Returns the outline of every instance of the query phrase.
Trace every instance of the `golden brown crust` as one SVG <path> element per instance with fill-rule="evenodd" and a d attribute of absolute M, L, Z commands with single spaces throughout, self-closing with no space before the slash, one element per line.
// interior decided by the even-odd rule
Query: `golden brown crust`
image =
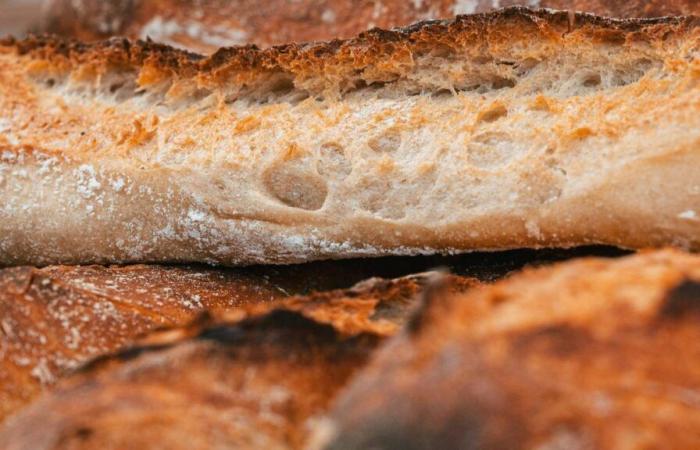
<path fill-rule="evenodd" d="M 145 449 L 157 447 L 172 449 L 213 448 L 300 448 L 313 424 L 313 417 L 324 411 L 336 392 L 355 371 L 361 368 L 379 340 L 371 333 L 343 339 L 331 326 L 318 324 L 294 313 L 278 311 L 269 315 L 232 325 L 208 327 L 192 336 L 188 329 L 181 336 L 171 332 L 157 345 L 135 348 L 126 353 L 94 363 L 61 384 L 50 394 L 8 420 L 0 433 L 0 445 L 5 449 Z"/>
<path fill-rule="evenodd" d="M 583 259 L 544 269 L 528 270 L 501 282 L 471 291 L 464 296 L 436 295 L 408 328 L 379 352 L 375 361 L 352 382 L 335 406 L 332 421 L 319 431 L 317 444 L 325 443 L 324 448 L 501 448 L 694 448 L 700 441 L 697 393 L 700 388 L 700 331 L 698 309 L 700 302 L 700 256 L 673 251 L 647 252 L 617 260 Z"/>
<path fill-rule="evenodd" d="M 310 419 L 324 411 L 328 403 L 352 373 L 361 368 L 369 355 L 381 340 L 394 334 L 414 307 L 426 282 L 437 274 L 420 274 L 393 280 L 370 279 L 348 290 L 313 294 L 307 297 L 294 297 L 271 303 L 242 304 L 237 310 L 230 309 L 215 319 L 203 316 L 188 326 L 163 330 L 146 336 L 136 345 L 121 353 L 99 357 L 59 384 L 52 393 L 9 422 L 5 431 L 0 431 L 0 447 L 7 448 L 59 449 L 66 448 L 118 448 L 128 443 L 128 448 L 149 448 L 156 442 L 169 448 L 212 448 L 218 445 L 273 448 L 300 448 L 311 428 Z M 463 292 L 476 284 L 474 280 L 453 276 L 443 276 L 442 280 L 453 293 Z M 149 430 L 136 436 L 123 432 L 132 426 Z M 27 434 L 26 427 L 34 428 L 33 422 L 47 425 Z"/>
<path fill-rule="evenodd" d="M 373 278 L 360 282 L 351 289 L 322 292 L 318 292 L 304 297 L 292 297 L 281 300 L 273 304 L 253 305 L 249 308 L 244 308 L 246 315 L 259 315 L 262 311 L 267 312 L 272 307 L 283 310 L 296 312 L 302 316 L 322 324 L 331 324 L 340 335 L 355 335 L 361 333 L 372 333 L 383 337 L 392 336 L 400 329 L 414 309 L 427 284 L 440 280 L 452 294 L 464 292 L 480 283 L 475 278 L 447 275 L 436 272 L 419 273 L 392 280 Z M 229 318 L 237 317 L 240 312 L 223 315 Z"/>
<path fill-rule="evenodd" d="M 417 53 L 432 51 L 436 45 L 444 51 L 457 53 L 466 47 L 477 48 L 481 45 L 495 45 L 527 39 L 543 38 L 556 33 L 562 34 L 578 30 L 582 38 L 614 43 L 667 39 L 674 33 L 683 34 L 696 27 L 700 19 L 692 17 L 673 17 L 642 19 L 613 19 L 578 13 L 571 17 L 567 11 L 533 10 L 523 7 L 512 7 L 488 13 L 459 16 L 452 20 L 427 21 L 394 30 L 373 29 L 362 33 L 356 38 L 303 44 L 288 44 L 262 49 L 251 45 L 221 49 L 207 58 L 155 42 L 131 41 L 120 38 L 94 43 L 87 43 L 54 36 L 31 36 L 23 40 L 7 39 L 0 43 L 7 51 L 13 49 L 21 55 L 29 54 L 35 59 L 53 61 L 60 66 L 74 67 L 78 65 L 140 69 L 144 66 L 178 78 L 196 78 L 199 83 L 213 85 L 250 82 L 254 72 L 258 76 L 279 71 L 306 77 L 323 77 L 324 71 L 347 73 L 373 65 L 386 65 L 387 61 L 393 62 L 388 70 L 396 70 L 400 61 Z"/>
<path fill-rule="evenodd" d="M 286 295 L 264 278 L 229 271 L 150 266 L 138 266 L 105 268 L 100 266 L 68 267 L 60 266 L 41 269 L 22 267 L 0 270 L 0 335 L 3 350 L 0 354 L 0 419 L 32 399 L 66 373 L 92 358 L 127 346 L 142 334 L 161 327 L 183 325 L 205 311 L 217 314 L 252 303 L 268 302 Z"/>
<path fill-rule="evenodd" d="M 226 1 L 210 0 L 195 3 L 188 0 L 124 0 L 108 2 L 84 1 L 77 4 L 68 0 L 53 0 L 46 7 L 43 30 L 84 40 L 96 40 L 118 35 L 134 39 L 149 36 L 155 40 L 203 52 L 213 52 L 219 47 L 250 43 L 265 47 L 290 42 L 304 42 L 350 37 L 372 27 L 391 28 L 427 19 L 444 19 L 458 14 L 487 12 L 497 7 L 505 7 L 520 4 L 553 9 L 582 11 L 603 16 L 626 18 L 697 14 L 700 10 L 697 0 L 639 0 L 620 2 L 597 0 L 543 0 L 536 2 L 479 0 L 467 2 L 456 2 L 452 0 L 431 0 L 413 1 L 386 0 L 379 3 L 366 0 L 343 1 L 307 0 L 292 3 L 285 1 L 269 1 L 262 4 L 251 0 Z"/>
<path fill-rule="evenodd" d="M 0 355 L 0 420 L 27 403 L 64 376 L 90 359 L 123 349 L 155 329 L 182 326 L 203 314 L 233 323 L 248 318 L 264 315 L 273 310 L 295 311 L 301 316 L 332 327 L 342 336 L 350 336 L 365 332 L 384 337 L 395 333 L 412 309 L 429 275 L 411 275 L 394 280 L 370 279 L 346 290 L 336 290 L 366 277 L 378 263 L 363 268 L 349 260 L 344 263 L 319 263 L 306 266 L 236 270 L 195 267 L 135 266 L 117 267 L 87 266 L 52 266 L 41 269 L 21 267 L 0 270 L 0 339 L 3 350 Z M 456 292 L 461 292 L 477 284 L 474 278 L 449 276 L 449 286 Z M 406 261 L 400 271 L 423 270 L 430 262 Z M 505 273 L 495 268 L 486 274 L 489 278 Z M 302 296 L 314 289 L 336 289 Z"/>
<path fill-rule="evenodd" d="M 330 325 L 343 337 L 365 332 L 384 337 L 394 334 L 412 311 L 425 286 L 436 272 L 417 273 L 439 267 L 445 267 L 461 276 L 443 276 L 452 292 L 461 292 L 477 284 L 477 279 L 490 282 L 524 266 L 547 264 L 557 260 L 593 254 L 620 254 L 616 249 L 584 248 L 570 251 L 521 251 L 441 257 L 390 258 L 367 260 L 328 261 L 299 265 L 273 267 L 265 266 L 234 270 L 199 267 L 131 266 L 120 267 L 86 266 L 52 266 L 41 269 L 22 267 L 0 269 L 0 339 L 3 350 L 0 357 L 0 420 L 33 399 L 72 369 L 93 358 L 119 350 L 157 328 L 183 325 L 203 313 L 233 322 L 265 314 L 271 310 L 288 310 L 321 324 Z"/>

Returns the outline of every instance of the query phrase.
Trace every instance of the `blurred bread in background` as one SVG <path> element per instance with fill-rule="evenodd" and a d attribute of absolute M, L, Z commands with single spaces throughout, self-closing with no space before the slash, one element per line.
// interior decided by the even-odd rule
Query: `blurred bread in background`
<path fill-rule="evenodd" d="M 43 0 L 0 0 L 0 36 L 11 35 L 18 37 L 24 36 L 29 30 L 36 29 L 41 15 Z"/>
<path fill-rule="evenodd" d="M 373 360 L 334 401 L 330 420 L 316 430 L 318 442 L 310 448 L 339 449 L 575 449 L 696 449 L 700 440 L 700 256 L 665 249 L 616 259 L 586 258 L 520 273 L 491 285 L 473 289 L 463 295 L 453 296 L 436 291 L 424 296 L 423 307 L 402 331 L 373 356 Z"/>
<path fill-rule="evenodd" d="M 389 28 L 408 25 L 417 21 L 447 18 L 461 14 L 477 13 L 514 5 L 581 11 L 612 17 L 651 17 L 696 14 L 700 11 L 700 0 L 636 0 L 621 2 L 598 0 L 343 0 L 267 0 L 261 2 L 254 0 L 0 0 L 0 35 L 24 36 L 28 31 L 48 32 L 90 41 L 120 36 L 153 40 L 201 53 L 210 53 L 221 47 L 252 43 L 262 47 L 293 42 L 325 40 L 351 37 L 372 27 Z"/>
<path fill-rule="evenodd" d="M 407 25 L 418 21 L 451 17 L 455 15 L 476 13 L 513 5 L 583 11 L 603 16 L 624 17 L 651 17 L 697 13 L 700 9 L 698 0 L 638 0 L 626 1 L 582 0 L 310 0 L 289 1 L 285 0 L 111 0 L 47 0 L 41 30 L 86 40 L 95 40 L 117 35 L 145 39 L 149 37 L 155 41 L 198 52 L 211 53 L 220 47 L 252 43 L 262 47 L 284 43 L 348 38 L 373 27 L 388 28 Z"/>
<path fill-rule="evenodd" d="M 457 295 L 478 284 L 474 279 L 430 273 L 423 273 L 394 280 L 372 279 L 347 289 L 265 303 L 248 297 L 239 308 L 205 317 L 187 325 L 156 331 L 131 346 L 112 346 L 97 359 L 70 374 L 41 399 L 9 419 L 0 430 L 0 449 L 115 449 L 283 448 L 300 448 L 313 428 L 313 418 L 324 412 L 336 393 L 356 371 L 362 368 L 376 347 L 397 332 L 414 310 L 423 292 L 438 278 L 451 294 Z M 82 350 L 115 333 L 102 330 L 95 319 L 83 325 L 93 334 L 77 346 Z M 193 288 L 202 294 L 202 303 L 211 295 L 211 289 L 201 285 Z M 112 271 L 104 278 L 121 283 L 119 271 Z M 70 334 L 58 329 L 56 334 L 70 339 Z M 139 312 L 140 319 L 149 319 L 149 314 Z M 177 282 L 173 287 L 176 293 L 183 289 Z M 137 433 L 124 433 L 131 428 L 141 430 Z M 26 343 L 28 348 L 40 349 L 38 345 Z M 32 382 L 18 387 L 27 391 Z M 139 327 L 129 326 L 132 333 Z"/>
<path fill-rule="evenodd" d="M 65 376 L 92 359 L 128 348 L 143 336 L 159 329 L 180 327 L 200 318 L 203 314 L 233 323 L 243 319 L 267 314 L 271 310 L 287 310 L 322 324 L 334 325 L 339 332 L 347 335 L 367 332 L 382 337 L 393 335 L 404 321 L 429 278 L 431 272 L 409 275 L 405 274 L 424 270 L 436 259 L 392 259 L 391 269 L 375 271 L 378 261 L 355 268 L 351 261 L 270 268 L 231 269 L 190 266 L 133 265 L 129 266 L 51 266 L 43 268 L 19 267 L 0 269 L 0 421 L 33 400 Z M 471 276 L 447 276 L 446 280 L 455 292 L 461 292 L 479 283 Z M 525 261 L 538 264 L 538 259 L 512 253 L 504 258 L 517 266 Z M 482 280 L 506 274 L 487 261 L 488 274 L 475 272 Z M 389 275 L 404 274 L 394 280 L 367 278 L 382 273 Z M 339 285 L 348 288 L 360 280 L 364 280 L 349 289 L 338 290 Z M 315 289 L 324 291 L 305 295 Z"/>
<path fill-rule="evenodd" d="M 64 375 L 92 358 L 128 346 L 137 336 L 161 327 L 186 324 L 205 311 L 217 314 L 250 304 L 261 304 L 286 296 L 274 283 L 259 277 L 238 271 L 212 269 L 137 265 L 124 267 L 80 266 L 54 266 L 41 269 L 26 267 L 0 269 L 0 420 L 30 401 Z"/>

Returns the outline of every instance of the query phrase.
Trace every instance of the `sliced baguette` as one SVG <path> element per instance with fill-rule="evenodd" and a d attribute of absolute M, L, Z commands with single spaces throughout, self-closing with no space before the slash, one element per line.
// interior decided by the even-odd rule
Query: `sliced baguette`
<path fill-rule="evenodd" d="M 513 8 L 449 21 L 423 23 L 397 31 L 371 31 L 347 41 L 277 47 L 266 50 L 244 47 L 224 49 L 207 58 L 151 43 L 114 40 L 92 45 L 46 37 L 3 42 L 0 52 L 0 264 L 33 264 L 145 261 L 200 261 L 225 264 L 288 263 L 327 258 L 491 250 L 521 247 L 564 247 L 597 243 L 633 248 L 673 244 L 691 249 L 700 249 L 700 195 L 699 20 L 693 17 L 640 20 L 615 20 L 556 12 Z"/>

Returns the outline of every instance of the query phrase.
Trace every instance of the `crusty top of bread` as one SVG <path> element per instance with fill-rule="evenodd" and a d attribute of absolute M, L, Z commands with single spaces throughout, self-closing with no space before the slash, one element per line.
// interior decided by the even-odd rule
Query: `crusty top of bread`
<path fill-rule="evenodd" d="M 203 316 L 188 324 L 177 323 L 134 340 L 135 333 L 147 330 L 137 325 L 127 329 L 132 341 L 100 347 L 97 357 L 69 375 L 62 373 L 57 385 L 46 398 L 8 422 L 5 431 L 0 431 L 1 448 L 59 449 L 69 444 L 78 448 L 115 448 L 124 439 L 129 439 L 129 448 L 150 448 L 157 443 L 168 448 L 192 448 L 194 442 L 210 440 L 208 449 L 216 444 L 241 447 L 300 448 L 310 429 L 307 420 L 325 411 L 328 403 L 350 375 L 361 368 L 379 342 L 395 334 L 415 308 L 424 289 L 437 274 L 424 273 L 393 280 L 370 279 L 349 289 L 288 298 L 274 302 L 253 302 Z M 35 396 L 32 382 L 20 382 L 14 371 L 10 371 L 8 392 L 0 391 L 0 398 L 13 400 L 3 406 L 8 411 L 17 410 L 17 404 Z M 79 349 L 113 338 L 112 333 L 99 327 L 100 321 L 89 321 L 82 327 L 89 329 L 93 338 L 79 343 Z M 39 346 L 24 337 L 22 350 L 14 349 L 10 357 L 31 359 L 30 364 L 35 364 L 34 351 L 53 361 Z M 476 284 L 473 279 L 442 275 L 441 279 L 453 294 L 464 292 Z M 145 267 L 102 269 L 102 279 L 120 284 L 125 270 L 148 277 Z M 54 437 L 68 435 L 78 423 L 92 430 L 88 440 L 73 436 L 54 448 Z M 208 304 L 209 289 L 189 289 L 202 295 L 196 301 Z M 208 272 L 186 271 L 184 277 L 206 279 Z M 131 426 L 148 429 L 136 436 L 123 432 Z M 70 338 L 68 330 L 53 330 L 58 338 Z M 27 433 L 25 428 L 38 422 L 48 424 Z M 164 428 L 146 426 L 148 415 Z M 180 286 L 173 284 L 173 295 L 180 295 Z M 136 311 L 146 318 L 156 312 Z M 150 280 L 146 279 L 140 289 L 148 290 Z M 284 402 L 274 395 L 285 391 Z M 226 419 L 233 410 L 238 420 Z M 172 414 L 184 407 L 188 414 Z M 26 306 L 27 300 L 21 298 L 18 307 Z M 10 363 L 1 360 L 3 368 L 10 368 Z M 153 268 L 154 272 L 178 270 Z"/>
<path fill-rule="evenodd" d="M 456 296 L 433 292 L 422 310 L 396 338 L 381 349 L 371 363 L 337 399 L 331 424 L 318 430 L 319 447 L 331 449 L 364 448 L 413 448 L 411 443 L 421 443 L 420 448 L 462 448 L 467 441 L 470 448 L 593 448 L 597 449 L 694 448 L 700 441 L 700 413 L 697 396 L 700 380 L 700 256 L 674 251 L 645 252 L 614 260 L 584 258 L 544 268 L 526 270 L 494 284 L 477 288 Z"/>
<path fill-rule="evenodd" d="M 28 402 L 67 373 L 93 358 L 128 346 L 140 335 L 161 327 L 186 324 L 205 311 L 217 314 L 250 304 L 265 303 L 287 295 L 263 277 L 232 271 L 153 266 L 104 267 L 100 266 L 50 266 L 42 269 L 19 267 L 0 270 L 0 336 L 2 341 L 0 356 L 0 420 Z"/>
<path fill-rule="evenodd" d="M 250 43 L 265 46 L 290 42 L 301 42 L 351 37 L 362 31 L 373 27 L 390 28 L 424 20 L 445 18 L 460 14 L 479 13 L 502 7 L 517 5 L 587 12 L 609 17 L 652 17 L 700 13 L 700 7 L 695 0 L 642 0 L 620 1 L 586 0 L 545 0 L 531 1 L 503 0 L 499 1 L 487 0 L 459 1 L 451 0 L 424 0 L 418 1 L 384 0 L 380 3 L 368 0 L 299 0 L 292 3 L 282 0 L 269 0 L 263 3 L 252 0 L 206 0 L 194 2 L 187 0 L 96 1 L 86 0 L 77 3 L 69 0 L 54 0 L 47 2 L 43 30 L 84 40 L 96 40 L 118 35 L 134 39 L 150 37 L 157 41 L 180 47 L 211 53 L 220 47 Z"/>
<path fill-rule="evenodd" d="M 253 45 L 224 48 L 207 57 L 150 41 L 132 41 L 117 38 L 96 43 L 86 43 L 54 36 L 34 36 L 21 40 L 7 39 L 1 43 L 5 51 L 14 49 L 19 55 L 46 61 L 53 65 L 42 70 L 81 70 L 81 78 L 89 79 L 99 77 L 106 70 L 139 70 L 139 86 L 156 84 L 168 79 L 172 81 L 193 80 L 199 89 L 232 88 L 266 88 L 288 92 L 291 88 L 288 83 L 313 95 L 318 95 L 329 89 L 345 92 L 375 84 L 390 83 L 402 80 L 421 69 L 419 56 L 433 55 L 446 60 L 452 55 L 497 58 L 503 54 L 517 60 L 517 53 L 514 49 L 519 41 L 548 41 L 552 44 L 564 35 L 571 46 L 575 40 L 614 45 L 661 42 L 696 29 L 700 19 L 691 16 L 644 19 L 613 19 L 580 13 L 512 7 L 488 13 L 459 16 L 452 20 L 423 21 L 407 27 L 390 30 L 374 29 L 361 33 L 357 38 L 300 44 L 293 43 L 260 49 Z M 416 87 L 425 89 L 458 88 L 439 67 L 431 67 L 434 72 L 429 83 L 417 83 Z M 285 75 L 289 77 L 271 84 L 270 75 Z"/>
<path fill-rule="evenodd" d="M 361 275 L 347 266 L 318 263 L 309 267 L 261 268 L 246 270 L 134 265 L 121 267 L 85 266 L 14 267 L 0 270 L 0 421 L 26 404 L 65 376 L 92 359 L 130 347 L 143 336 L 157 329 L 185 326 L 203 314 L 233 323 L 248 318 L 265 315 L 272 310 L 292 311 L 320 324 L 332 325 L 342 337 L 370 333 L 382 337 L 393 335 L 413 308 L 416 299 L 430 278 L 430 274 L 415 274 L 392 280 L 373 278 L 346 290 L 332 290 L 301 296 L 314 288 L 346 286 Z M 447 281 L 454 292 L 461 292 L 477 284 L 473 278 L 450 276 Z"/>

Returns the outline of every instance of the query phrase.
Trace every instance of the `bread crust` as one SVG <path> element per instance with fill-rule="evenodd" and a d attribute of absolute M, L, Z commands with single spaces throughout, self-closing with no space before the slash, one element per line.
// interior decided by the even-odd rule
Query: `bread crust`
<path fill-rule="evenodd" d="M 350 338 L 340 337 L 329 325 L 322 325 L 292 313 L 278 311 L 267 316 L 233 324 L 171 331 L 154 345 L 144 345 L 96 362 L 62 382 L 53 392 L 6 421 L 0 429 L 0 444 L 7 450 L 31 449 L 35 450 L 149 448 L 187 449 L 198 448 L 259 448 L 274 449 L 301 448 L 316 415 L 323 412 L 336 392 L 354 372 L 361 368 L 378 343 L 376 335 L 364 334 Z"/>
<path fill-rule="evenodd" d="M 395 334 L 412 310 L 432 273 L 407 275 L 393 280 L 376 278 L 367 280 L 347 289 L 307 293 L 314 288 L 320 289 L 347 285 L 359 275 L 343 267 L 334 268 L 327 264 L 316 264 L 308 268 L 258 269 L 254 270 L 151 266 L 138 265 L 121 267 L 85 266 L 52 266 L 44 268 L 18 267 L 0 270 L 0 334 L 3 350 L 0 354 L 0 421 L 23 407 L 89 361 L 130 348 L 157 330 L 191 326 L 198 330 L 206 323 L 221 322 L 234 323 L 266 315 L 272 311 L 289 311 L 321 325 L 332 326 L 341 337 L 368 333 L 384 338 Z M 454 293 L 463 292 L 479 283 L 474 278 L 450 276 L 444 279 Z M 345 273 L 343 280 L 335 271 Z M 151 337 L 148 342 L 152 345 L 155 338 Z"/>
<path fill-rule="evenodd" d="M 325 411 L 329 402 L 352 374 L 361 368 L 379 343 L 397 332 L 413 310 L 427 284 L 438 276 L 453 294 L 462 293 L 478 284 L 474 279 L 424 272 L 394 280 L 370 279 L 348 289 L 280 299 L 274 302 L 252 301 L 209 313 L 188 324 L 176 323 L 119 346 L 109 346 L 88 363 L 63 376 L 45 397 L 7 421 L 0 429 L 0 445 L 5 449 L 111 448 L 153 448 L 156 444 L 170 448 L 209 448 L 221 446 L 279 448 L 302 448 L 315 417 Z M 27 356 L 37 349 L 25 340 L 22 350 L 14 352 L 15 357 Z M 89 429 L 90 440 L 72 432 L 76 426 Z M 14 390 L 7 394 L 16 396 L 28 390 L 14 382 Z M 201 294 L 201 303 L 207 303 L 209 291 L 189 288 Z M 124 432 L 131 427 L 144 429 L 138 436 Z M 111 334 L 95 327 L 93 331 L 104 339 Z M 189 414 L 173 414 L 184 407 L 188 408 Z M 119 280 L 119 272 L 111 270 L 112 280 Z M 84 346 L 103 341 L 92 338 Z M 135 335 L 139 327 L 132 327 L 128 332 Z M 274 395 L 285 392 L 284 401 Z M 196 271 L 189 276 L 203 279 Z M 222 419 L 234 414 L 237 420 Z M 27 425 L 35 430 L 27 434 Z M 37 422 L 48 426 L 35 427 Z"/>
<path fill-rule="evenodd" d="M 458 295 L 430 295 L 421 313 L 413 318 L 411 326 L 376 353 L 372 363 L 338 396 L 329 423 L 317 429 L 319 439 L 310 448 L 503 448 L 693 448 L 700 442 L 698 405 L 694 399 L 698 386 L 700 275 L 700 257 L 673 251 L 645 252 L 616 260 L 582 259 L 536 270 L 527 270 L 502 281 Z"/>
<path fill-rule="evenodd" d="M 306 76 L 319 76 L 323 70 L 346 64 L 357 68 L 372 64 L 378 65 L 384 59 L 407 50 L 415 51 L 422 46 L 435 46 L 441 44 L 449 47 L 441 50 L 452 53 L 465 47 L 487 44 L 499 44 L 506 47 L 521 40 L 551 38 L 550 33 L 575 34 L 569 38 L 623 44 L 629 41 L 652 41 L 660 39 L 667 33 L 682 35 L 697 27 L 700 18 L 689 16 L 620 19 L 558 10 L 537 10 L 517 6 L 484 13 L 457 16 L 453 19 L 420 21 L 405 27 L 390 29 L 375 28 L 361 32 L 355 37 L 316 42 L 286 43 L 262 49 L 252 44 L 223 48 L 208 57 L 150 40 L 131 40 L 124 38 L 87 42 L 54 35 L 33 35 L 19 40 L 8 37 L 2 42 L 6 52 L 14 50 L 20 55 L 29 55 L 62 64 L 103 66 L 113 64 L 141 69 L 144 65 L 182 77 L 195 78 L 205 83 L 218 81 L 214 77 L 220 70 L 256 70 L 258 76 L 266 71 L 283 70 Z M 225 83 L 234 84 L 241 81 L 228 79 Z M 511 37 L 502 34 L 511 31 L 517 33 Z"/>
<path fill-rule="evenodd" d="M 184 326 L 206 311 L 214 315 L 244 307 L 248 304 L 267 303 L 286 295 L 267 280 L 240 273 L 202 269 L 149 266 L 112 267 L 90 266 L 76 267 L 54 266 L 41 269 L 19 267 L 0 270 L 0 324 L 3 350 L 0 357 L 0 421 L 37 397 L 61 378 L 93 358 L 128 347 L 143 334 L 162 327 Z"/>
<path fill-rule="evenodd" d="M 347 38 L 373 27 L 390 28 L 428 19 L 445 19 L 459 14 L 487 12 L 495 8 L 527 3 L 536 7 L 581 11 L 604 16 L 623 18 L 698 14 L 700 5 L 696 0 L 638 0 L 619 2 L 596 0 L 543 0 L 532 2 L 479 0 L 470 2 L 456 2 L 452 0 L 425 0 L 410 2 L 395 0 L 385 0 L 379 4 L 373 1 L 353 0 L 336 1 L 304 0 L 291 3 L 284 1 L 268 1 L 263 4 L 248 0 L 229 1 L 207 0 L 198 2 L 175 0 L 125 0 L 106 2 L 90 0 L 77 3 L 69 0 L 52 0 L 47 2 L 42 30 L 83 40 L 97 40 L 119 35 L 134 39 L 150 37 L 157 41 L 200 52 L 212 53 L 220 47 L 252 43 L 264 47 L 292 42 L 303 42 Z"/>
<path fill-rule="evenodd" d="M 3 112 L 0 189 L 7 200 L 0 211 L 0 264 L 28 264 L 146 261 L 200 261 L 224 264 L 287 263 L 317 259 L 534 247 L 564 247 L 598 243 L 634 248 L 672 244 L 694 249 L 699 247 L 700 178 L 695 73 L 698 18 L 616 20 L 557 12 L 512 8 L 448 21 L 426 22 L 395 31 L 372 30 L 350 40 L 259 49 L 252 46 L 224 49 L 207 58 L 154 43 L 116 40 L 91 45 L 49 37 L 5 42 L 0 51 L 0 108 Z"/>

